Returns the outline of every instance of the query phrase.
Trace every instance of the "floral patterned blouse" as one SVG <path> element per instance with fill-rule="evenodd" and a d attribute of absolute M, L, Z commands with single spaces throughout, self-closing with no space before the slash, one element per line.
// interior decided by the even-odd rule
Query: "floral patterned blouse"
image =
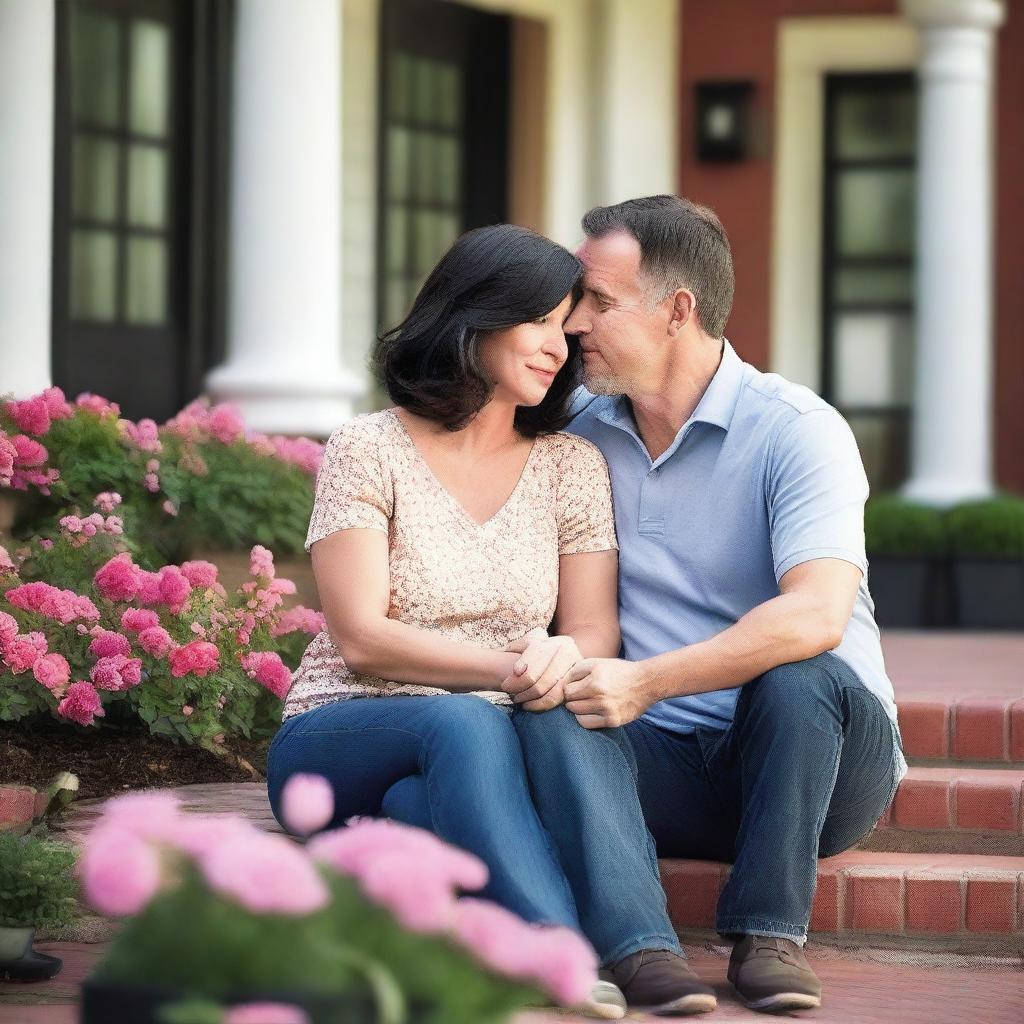
<path fill-rule="evenodd" d="M 334 532 L 351 528 L 377 529 L 388 534 L 390 581 L 389 617 L 452 638 L 499 650 L 536 627 L 548 628 L 557 600 L 559 555 L 617 549 L 608 472 L 603 456 L 591 442 L 566 432 L 537 436 L 518 483 L 503 506 L 483 524 L 476 523 L 435 477 L 393 408 L 354 418 L 330 435 L 317 479 L 316 496 L 305 547 Z M 295 674 L 284 708 L 285 719 L 340 698 L 400 695 L 444 695 L 451 691 L 435 687 L 390 681 L 349 670 L 326 630 L 312 639 Z M 511 704 L 509 696 L 501 691 L 482 691 L 478 694 L 496 704 Z"/>

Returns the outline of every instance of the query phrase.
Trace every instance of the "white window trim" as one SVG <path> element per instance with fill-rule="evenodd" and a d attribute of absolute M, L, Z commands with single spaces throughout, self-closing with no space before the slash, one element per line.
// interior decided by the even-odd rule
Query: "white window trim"
<path fill-rule="evenodd" d="M 899 17 L 871 17 L 783 19 L 778 31 L 773 216 L 771 369 L 792 381 L 819 390 L 821 370 L 821 288 L 825 77 L 828 73 L 913 70 L 917 68 L 919 47 L 917 29 Z"/>

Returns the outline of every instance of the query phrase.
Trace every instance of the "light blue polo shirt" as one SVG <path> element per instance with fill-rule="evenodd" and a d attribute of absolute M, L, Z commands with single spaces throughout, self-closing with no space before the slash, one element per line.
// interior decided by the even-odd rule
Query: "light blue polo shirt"
<path fill-rule="evenodd" d="M 581 388 L 573 401 L 576 414 L 567 429 L 594 442 L 609 463 L 619 546 L 619 602 L 623 658 L 634 662 L 710 638 L 730 626 L 756 606 L 780 595 L 779 580 L 792 567 L 816 558 L 839 558 L 857 565 L 863 573 L 850 623 L 835 654 L 849 665 L 896 723 L 893 687 L 886 674 L 872 599 L 868 591 L 863 516 L 869 487 L 854 436 L 842 416 L 812 391 L 743 362 L 727 341 L 721 364 L 694 412 L 668 449 L 654 462 L 640 438 L 628 399 L 621 396 L 594 396 Z M 701 725 L 719 729 L 730 726 L 741 687 L 663 700 L 651 707 L 644 717 L 660 727 L 686 733 Z"/>

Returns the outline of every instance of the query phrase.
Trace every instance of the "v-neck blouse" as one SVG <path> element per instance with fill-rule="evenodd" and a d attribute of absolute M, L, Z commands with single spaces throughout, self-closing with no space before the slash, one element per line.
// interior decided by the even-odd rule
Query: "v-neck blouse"
<path fill-rule="evenodd" d="M 498 650 L 537 627 L 548 628 L 557 602 L 559 555 L 617 548 L 607 465 L 599 450 L 588 440 L 563 432 L 537 436 L 520 478 L 505 502 L 483 525 L 476 522 L 434 475 L 393 409 L 357 416 L 330 435 L 317 479 L 315 500 L 304 548 L 336 531 L 353 528 L 377 529 L 388 535 L 390 582 L 389 617 L 451 638 Z M 443 688 L 387 680 L 349 670 L 328 632 L 324 630 L 311 641 L 294 676 L 284 709 L 285 719 L 337 699 L 370 696 L 450 694 Z M 494 704 L 512 704 L 509 696 L 501 691 L 477 691 Z"/>

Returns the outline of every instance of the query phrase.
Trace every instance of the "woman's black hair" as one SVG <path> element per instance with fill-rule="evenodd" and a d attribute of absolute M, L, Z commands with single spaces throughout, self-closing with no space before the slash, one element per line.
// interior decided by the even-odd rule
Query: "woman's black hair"
<path fill-rule="evenodd" d="M 455 431 L 465 426 L 491 398 L 494 385 L 485 376 L 479 355 L 481 333 L 531 322 L 553 311 L 578 284 L 583 269 L 577 257 L 552 241 L 528 229 L 506 223 L 474 229 L 461 236 L 441 258 L 418 293 L 405 320 L 379 337 L 372 356 L 372 367 L 395 404 Z M 569 356 L 539 405 L 516 407 L 515 428 L 527 438 L 559 430 L 567 424 L 569 401 L 581 378 L 581 363 L 577 339 L 569 338 Z"/>

